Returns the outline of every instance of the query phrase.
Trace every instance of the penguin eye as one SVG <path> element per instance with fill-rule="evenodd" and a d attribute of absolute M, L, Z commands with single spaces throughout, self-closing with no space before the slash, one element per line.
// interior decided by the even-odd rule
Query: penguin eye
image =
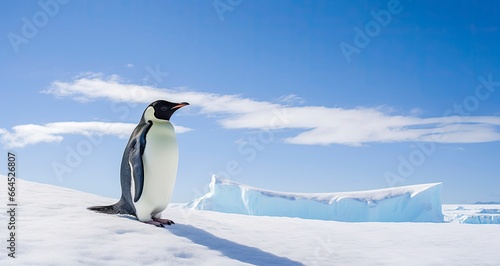
<path fill-rule="evenodd" d="M 168 107 L 163 106 L 159 109 L 163 112 L 164 112 L 168 111 Z"/>

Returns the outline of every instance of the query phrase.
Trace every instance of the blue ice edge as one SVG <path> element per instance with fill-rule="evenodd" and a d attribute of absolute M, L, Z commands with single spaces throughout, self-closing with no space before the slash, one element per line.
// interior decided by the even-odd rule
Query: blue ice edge
<path fill-rule="evenodd" d="M 209 193 L 189 203 L 184 207 L 191 209 L 216 211 L 220 212 L 262 216 L 276 216 L 348 222 L 435 222 L 439 223 L 444 222 L 440 195 L 441 193 L 442 183 L 425 184 L 354 192 L 330 193 L 292 193 L 273 191 L 252 187 L 229 180 L 212 176 Z"/>

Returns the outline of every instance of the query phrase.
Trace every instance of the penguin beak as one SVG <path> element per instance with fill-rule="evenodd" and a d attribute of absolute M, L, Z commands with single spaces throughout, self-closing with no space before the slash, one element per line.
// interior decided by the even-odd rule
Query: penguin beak
<path fill-rule="evenodd" d="M 171 110 L 176 110 L 183 107 L 187 105 L 189 105 L 189 103 L 185 102 L 181 102 L 183 103 L 180 103 L 172 107 Z"/>

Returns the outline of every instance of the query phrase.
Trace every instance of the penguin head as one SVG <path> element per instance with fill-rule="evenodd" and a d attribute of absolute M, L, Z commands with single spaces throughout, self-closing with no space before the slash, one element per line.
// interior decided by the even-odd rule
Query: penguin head
<path fill-rule="evenodd" d="M 145 121 L 160 122 L 164 122 L 169 121 L 173 113 L 179 109 L 190 104 L 186 102 L 179 103 L 175 103 L 163 100 L 157 100 L 149 105 L 146 109 L 144 113 L 143 117 Z"/>

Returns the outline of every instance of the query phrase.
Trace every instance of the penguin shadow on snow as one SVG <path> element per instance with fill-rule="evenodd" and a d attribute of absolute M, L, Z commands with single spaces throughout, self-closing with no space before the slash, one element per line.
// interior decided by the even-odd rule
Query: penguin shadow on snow
<path fill-rule="evenodd" d="M 258 265 L 305 265 L 299 262 L 294 261 L 285 257 L 281 257 L 254 247 L 244 245 L 225 239 L 216 236 L 202 229 L 189 225 L 178 224 L 165 228 L 165 229 L 177 236 L 186 238 L 194 243 L 205 246 L 211 250 L 215 250 L 232 259 L 251 264 Z"/>

